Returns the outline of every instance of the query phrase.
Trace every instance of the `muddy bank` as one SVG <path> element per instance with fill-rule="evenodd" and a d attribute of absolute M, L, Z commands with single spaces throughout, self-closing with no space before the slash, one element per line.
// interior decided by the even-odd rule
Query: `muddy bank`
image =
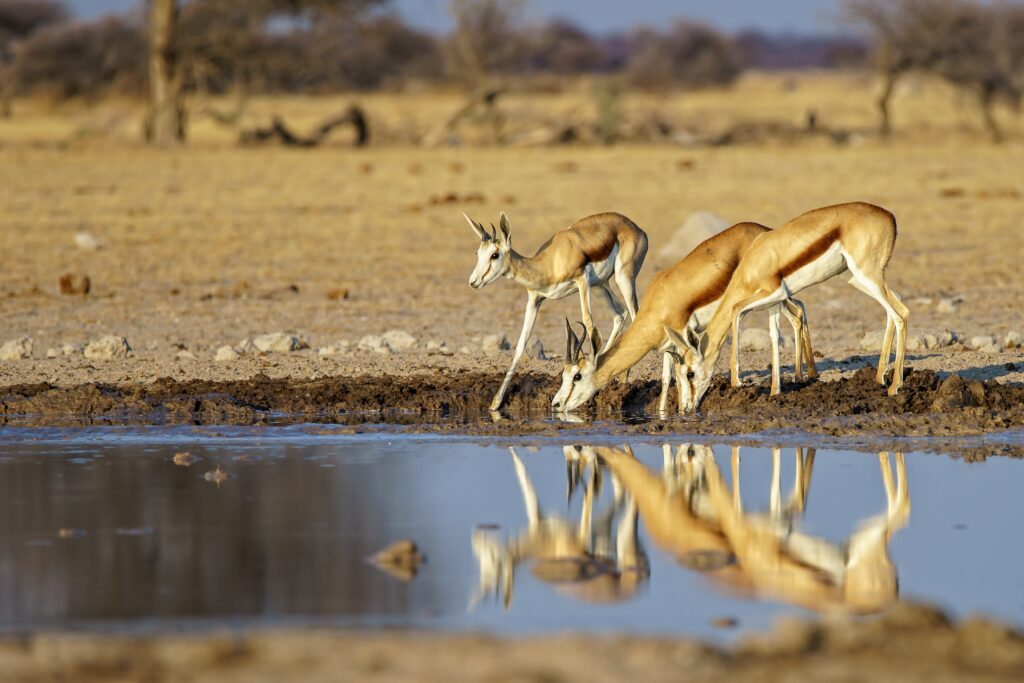
<path fill-rule="evenodd" d="M 659 389 L 657 381 L 615 384 L 602 391 L 588 411 L 567 422 L 552 418 L 548 403 L 556 388 L 555 378 L 527 373 L 514 380 L 507 407 L 498 420 L 486 410 L 500 379 L 500 375 L 469 372 L 396 378 L 377 376 L 336 377 L 304 380 L 260 376 L 240 381 L 180 381 L 164 378 L 148 384 L 55 386 L 43 383 L 0 388 L 0 422 L 13 426 L 45 426 L 87 424 L 158 424 L 251 425 L 279 421 L 354 424 L 396 424 L 418 431 L 455 431 L 479 434 L 544 434 L 591 425 L 588 420 L 608 420 L 613 433 L 648 433 L 739 434 L 794 429 L 830 435 L 955 436 L 998 431 L 1024 425 L 1024 386 L 964 380 L 955 374 L 943 380 L 934 371 L 910 371 L 900 395 L 890 398 L 874 380 L 874 370 L 867 366 L 848 378 L 785 386 L 783 396 L 769 397 L 766 386 L 730 387 L 725 375 L 717 377 L 704 402 L 701 417 L 654 419 Z"/>
<path fill-rule="evenodd" d="M 323 630 L 134 637 L 42 634 L 0 641 L 0 677 L 13 683 L 32 683 L 59 680 L 105 683 L 116 681 L 274 681 L 565 681 L 677 681 L 684 670 L 688 681 L 780 681 L 784 680 L 1019 681 L 1024 665 L 1024 633 L 981 618 L 954 624 L 934 608 L 903 604 L 878 619 L 859 621 L 782 621 L 769 633 L 744 636 L 733 646 L 723 649 L 687 640 L 660 638 L 576 636 L 535 637 L 505 640 L 487 636 L 342 632 Z"/>

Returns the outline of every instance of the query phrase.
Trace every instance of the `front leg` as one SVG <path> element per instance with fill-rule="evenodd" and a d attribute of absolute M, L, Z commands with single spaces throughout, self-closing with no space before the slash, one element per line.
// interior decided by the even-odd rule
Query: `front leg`
<path fill-rule="evenodd" d="M 528 295 L 523 327 L 515 349 L 512 363 L 490 405 L 490 410 L 497 411 L 501 406 L 515 370 L 525 350 L 528 341 L 532 333 L 540 306 L 544 300 L 543 297 L 531 291 Z"/>
<path fill-rule="evenodd" d="M 663 356 L 663 365 L 661 389 L 658 406 L 659 416 L 666 417 L 668 409 L 669 391 L 674 363 L 674 359 L 669 352 L 665 352 Z"/>
<path fill-rule="evenodd" d="M 771 340 L 772 358 L 772 370 L 770 395 L 777 395 L 781 393 L 781 376 L 780 367 L 781 363 L 780 354 L 780 336 L 779 321 L 781 305 L 777 305 L 772 307 L 769 313 L 769 331 Z"/>
<path fill-rule="evenodd" d="M 593 339 L 594 337 L 594 325 L 591 310 L 590 283 L 585 267 L 583 274 L 575 280 L 579 293 L 580 299 L 582 322 Z"/>

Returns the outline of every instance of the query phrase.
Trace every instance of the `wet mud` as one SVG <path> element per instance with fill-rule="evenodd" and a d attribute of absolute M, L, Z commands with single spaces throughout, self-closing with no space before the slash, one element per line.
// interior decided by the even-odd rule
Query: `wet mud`
<path fill-rule="evenodd" d="M 621 680 L 678 681 L 684 669 L 688 681 L 782 681 L 805 680 L 856 681 L 889 680 L 914 681 L 1019 681 L 1024 665 L 1024 635 L 1012 628 L 980 617 L 953 624 L 940 610 L 920 605 L 900 604 L 880 619 L 844 621 L 783 619 L 769 632 L 742 636 L 734 646 L 719 648 L 691 640 L 641 637 L 564 635 L 507 640 L 483 635 L 362 634 L 327 630 L 233 634 L 146 636 L 114 636 L 46 633 L 0 640 L 0 674 L 5 680 L 32 683 L 47 681 L 236 681 L 470 681 L 491 680 L 616 682 Z"/>
<path fill-rule="evenodd" d="M 890 397 L 874 379 L 874 369 L 866 366 L 849 377 L 832 381 L 785 385 L 782 396 L 769 396 L 767 385 L 731 388 L 725 375 L 717 377 L 704 400 L 699 416 L 656 418 L 659 382 L 643 381 L 607 386 L 587 410 L 567 420 L 554 417 L 548 403 L 557 387 L 557 378 L 534 373 L 516 377 L 501 415 L 489 413 L 488 404 L 502 377 L 496 373 L 463 372 L 398 378 L 376 375 L 312 379 L 272 378 L 261 375 L 241 381 L 180 381 L 164 378 L 145 384 L 108 385 L 92 384 L 60 388 L 45 383 L 0 387 L 0 424 L 15 426 L 56 426 L 110 424 L 254 425 L 287 422 L 402 425 L 412 431 L 429 432 L 444 431 L 488 435 L 546 434 L 594 427 L 593 419 L 608 421 L 601 427 L 614 434 L 745 434 L 793 429 L 825 435 L 956 436 L 990 433 L 1024 426 L 1024 386 L 965 380 L 956 374 L 944 378 L 928 370 L 910 371 L 898 396 Z"/>

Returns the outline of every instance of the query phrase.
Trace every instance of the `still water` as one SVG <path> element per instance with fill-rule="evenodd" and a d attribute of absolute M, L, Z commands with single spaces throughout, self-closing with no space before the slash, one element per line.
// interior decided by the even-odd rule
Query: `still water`
<path fill-rule="evenodd" d="M 262 430 L 5 430 L 0 455 L 0 630 L 105 629 L 136 631 L 292 624 L 407 627 L 525 633 L 571 630 L 679 634 L 721 639 L 746 629 L 765 629 L 778 614 L 824 612 L 876 613 L 900 598 L 934 602 L 959 615 L 981 612 L 1024 626 L 1023 462 L 1000 458 L 974 464 L 935 454 L 746 447 L 637 441 L 628 448 L 555 444 L 526 447 L 454 439 L 322 434 L 306 428 Z M 392 576 L 365 559 L 394 540 L 414 539 L 427 561 L 414 576 Z"/>

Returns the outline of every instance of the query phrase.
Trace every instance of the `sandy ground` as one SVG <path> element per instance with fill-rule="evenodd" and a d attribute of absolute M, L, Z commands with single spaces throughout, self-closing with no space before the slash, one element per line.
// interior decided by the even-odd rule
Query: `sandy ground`
<path fill-rule="evenodd" d="M 1024 634 L 980 618 L 952 624 L 937 610 L 917 605 L 899 605 L 881 619 L 859 622 L 782 620 L 770 633 L 744 636 L 733 646 L 724 650 L 694 642 L 668 639 L 558 635 L 544 638 L 500 639 L 480 635 L 362 634 L 327 631 L 256 632 L 246 635 L 171 636 L 162 638 L 43 634 L 0 642 L 0 674 L 10 683 L 65 681 L 108 683 L 183 681 L 205 682 L 322 681 L 429 681 L 618 682 L 623 680 L 664 681 L 781 681 L 804 680 L 855 681 L 1019 681 L 1024 667 Z"/>

